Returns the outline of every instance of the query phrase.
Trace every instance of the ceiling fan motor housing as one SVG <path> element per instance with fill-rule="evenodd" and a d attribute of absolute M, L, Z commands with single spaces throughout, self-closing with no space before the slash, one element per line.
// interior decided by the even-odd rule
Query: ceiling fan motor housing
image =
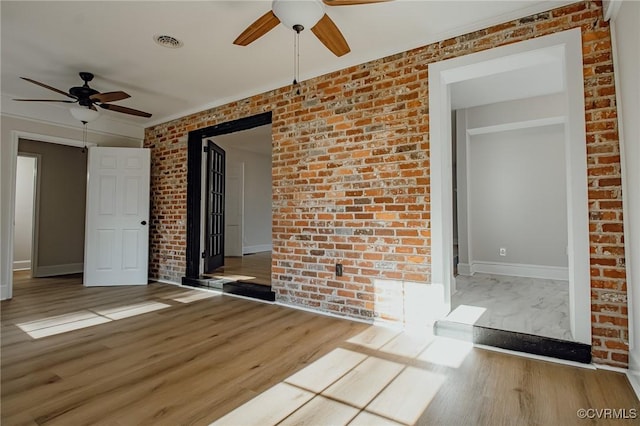
<path fill-rule="evenodd" d="M 81 78 L 84 82 L 84 86 L 79 86 L 73 87 L 69 89 L 69 93 L 74 96 L 78 99 L 78 103 L 83 106 L 91 106 L 93 102 L 89 97 L 100 92 L 96 90 L 89 87 L 88 82 L 92 81 L 94 77 L 93 73 L 85 72 L 80 72 L 79 74 Z"/>
<path fill-rule="evenodd" d="M 100 93 L 100 92 L 87 86 L 83 86 L 79 87 L 73 87 L 69 89 L 69 93 L 74 96 L 78 98 L 78 104 L 85 106 L 89 106 L 93 103 L 89 96 Z"/>

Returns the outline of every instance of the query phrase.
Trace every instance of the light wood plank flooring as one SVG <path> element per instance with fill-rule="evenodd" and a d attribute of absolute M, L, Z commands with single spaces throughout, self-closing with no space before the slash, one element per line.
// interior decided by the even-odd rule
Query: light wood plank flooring
<path fill-rule="evenodd" d="M 271 251 L 260 252 L 242 256 L 243 257 L 225 257 L 225 265 L 212 273 L 204 275 L 216 278 L 221 278 L 262 285 L 271 285 Z"/>
<path fill-rule="evenodd" d="M 317 424 L 352 425 L 391 424 L 485 425 L 584 424 L 576 415 L 578 408 L 640 409 L 640 405 L 623 374 L 584 369 L 518 357 L 469 347 L 464 343 L 422 334 L 413 335 L 273 305 L 162 284 L 140 287 L 82 288 L 80 276 L 34 279 L 19 274 L 14 283 L 14 300 L 2 302 L 1 424 L 6 425 L 54 424 L 59 425 L 205 425 L 215 422 L 224 425 Z M 611 420 L 601 420 L 597 424 L 621 424 Z"/>

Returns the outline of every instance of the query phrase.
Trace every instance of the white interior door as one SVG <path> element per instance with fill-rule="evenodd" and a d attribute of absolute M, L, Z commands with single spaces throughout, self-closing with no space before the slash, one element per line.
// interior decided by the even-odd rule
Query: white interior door
<path fill-rule="evenodd" d="M 244 163 L 238 162 L 227 162 L 226 172 L 225 189 L 226 196 L 225 199 L 225 256 L 239 257 L 243 255 L 243 225 L 244 193 Z"/>
<path fill-rule="evenodd" d="M 90 147 L 88 157 L 88 171 L 85 240 L 84 286 L 146 285 L 148 280 L 148 240 L 150 161 L 150 153 L 149 149 Z"/>

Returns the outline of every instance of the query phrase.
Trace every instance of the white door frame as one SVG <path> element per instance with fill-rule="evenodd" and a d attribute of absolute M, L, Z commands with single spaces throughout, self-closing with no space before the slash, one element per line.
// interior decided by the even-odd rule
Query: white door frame
<path fill-rule="evenodd" d="M 573 338 L 579 342 L 591 344 L 591 324 L 588 216 L 587 169 L 586 157 L 581 29 L 570 30 L 435 63 L 429 64 L 429 104 L 431 188 L 430 192 L 431 210 L 431 265 L 432 283 L 444 287 L 444 303 L 448 313 L 451 305 L 451 290 L 455 283 L 453 272 L 453 255 L 451 125 L 451 100 L 450 85 L 457 82 L 467 80 L 496 72 L 481 64 L 500 58 L 552 47 L 561 47 L 564 55 L 564 77 L 567 96 L 567 121 L 565 129 L 565 144 L 567 164 L 568 255 L 570 294 L 570 321 Z"/>
<path fill-rule="evenodd" d="M 0 226 L 4 227 L 2 234 L 7 236 L 0 241 L 0 253 L 4 253 L 4 259 L 0 259 L 0 263 L 5 266 L 0 273 L 0 300 L 8 299 L 12 298 L 13 292 L 13 274 L 12 270 L 13 260 L 14 228 L 15 217 L 16 181 L 16 174 L 19 139 L 29 139 L 38 141 L 78 147 L 88 146 L 94 146 L 95 143 L 85 143 L 81 141 L 21 131 L 12 131 L 10 140 L 2 143 L 9 143 L 8 151 L 10 156 L 9 167 L 9 175 L 10 179 L 9 186 L 9 209 L 3 209 L 3 222 Z"/>

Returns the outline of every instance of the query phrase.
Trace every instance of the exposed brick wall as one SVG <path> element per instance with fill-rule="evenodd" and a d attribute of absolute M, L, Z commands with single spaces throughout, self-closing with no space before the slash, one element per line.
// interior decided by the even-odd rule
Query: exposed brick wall
<path fill-rule="evenodd" d="M 187 135 L 189 131 L 268 111 L 273 112 L 273 247 L 272 282 L 279 301 L 360 318 L 400 319 L 403 308 L 389 302 L 402 296 L 402 281 L 428 283 L 430 278 L 428 81 L 427 68 L 430 63 L 576 27 L 582 27 L 584 63 L 591 252 L 593 355 L 597 362 L 626 367 L 628 333 L 618 136 L 609 26 L 602 18 L 601 2 L 582 2 L 499 25 L 305 81 L 300 86 L 300 96 L 289 86 L 146 129 L 145 145 L 152 148 L 152 207 L 150 277 L 178 282 L 185 272 L 186 178 Z M 335 278 L 334 265 L 338 262 L 345 264 L 343 277 Z"/>

